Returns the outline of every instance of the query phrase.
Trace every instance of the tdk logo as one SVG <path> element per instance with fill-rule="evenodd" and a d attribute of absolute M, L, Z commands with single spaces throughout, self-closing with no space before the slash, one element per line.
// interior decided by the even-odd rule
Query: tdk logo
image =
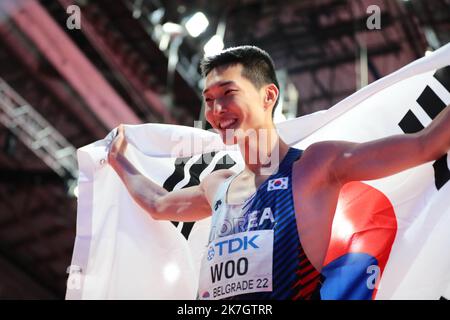
<path fill-rule="evenodd" d="M 222 241 L 215 244 L 216 247 L 218 247 L 218 255 L 221 256 L 228 253 L 229 254 L 241 251 L 249 250 L 247 249 L 251 248 L 258 249 L 259 247 L 255 242 L 259 235 L 255 235 L 251 237 L 245 236 L 238 238 L 234 238 Z"/>

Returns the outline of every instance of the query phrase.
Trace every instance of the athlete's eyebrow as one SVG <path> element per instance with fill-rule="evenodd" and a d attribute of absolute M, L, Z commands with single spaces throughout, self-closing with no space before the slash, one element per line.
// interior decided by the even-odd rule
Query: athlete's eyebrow
<path fill-rule="evenodd" d="M 219 87 L 223 87 L 231 84 L 235 84 L 235 82 L 231 80 L 229 81 L 220 82 L 219 84 L 214 84 L 212 85 L 208 88 L 203 91 L 203 95 L 209 91 L 211 87 L 215 87 L 215 86 Z"/>

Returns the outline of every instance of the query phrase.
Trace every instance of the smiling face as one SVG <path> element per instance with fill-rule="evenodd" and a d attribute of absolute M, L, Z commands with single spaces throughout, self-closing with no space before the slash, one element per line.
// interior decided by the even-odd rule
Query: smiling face
<path fill-rule="evenodd" d="M 277 96 L 278 91 L 274 85 L 267 85 L 263 86 L 259 89 L 255 87 L 253 83 L 242 75 L 242 64 L 233 64 L 215 68 L 206 76 L 205 89 L 203 92 L 205 103 L 205 118 L 215 130 L 217 130 L 226 144 L 234 144 L 238 142 L 240 138 L 236 131 L 243 132 L 247 132 L 251 129 L 256 130 L 264 128 L 269 129 L 273 127 L 272 116 L 271 112 Z M 231 133 L 232 139 L 226 139 L 226 135 Z"/>

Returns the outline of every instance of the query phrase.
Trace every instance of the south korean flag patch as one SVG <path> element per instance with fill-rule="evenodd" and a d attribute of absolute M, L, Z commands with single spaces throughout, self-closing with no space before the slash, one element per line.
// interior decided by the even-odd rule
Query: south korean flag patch
<path fill-rule="evenodd" d="M 267 191 L 279 190 L 288 189 L 288 177 L 281 177 L 283 178 L 278 178 L 269 180 L 268 184 Z"/>

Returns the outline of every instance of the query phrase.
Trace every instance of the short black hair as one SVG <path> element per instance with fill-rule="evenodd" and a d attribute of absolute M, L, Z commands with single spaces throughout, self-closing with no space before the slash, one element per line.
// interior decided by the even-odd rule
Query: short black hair
<path fill-rule="evenodd" d="M 280 92 L 279 82 L 276 76 L 274 64 L 273 60 L 267 52 L 255 46 L 244 45 L 242 46 L 232 47 L 222 51 L 216 55 L 203 58 L 200 65 L 202 76 L 205 77 L 215 68 L 227 65 L 241 64 L 243 67 L 242 76 L 250 80 L 255 87 L 259 89 L 264 85 L 274 83 Z M 272 111 L 272 117 L 279 102 L 280 94 L 279 94 Z"/>

